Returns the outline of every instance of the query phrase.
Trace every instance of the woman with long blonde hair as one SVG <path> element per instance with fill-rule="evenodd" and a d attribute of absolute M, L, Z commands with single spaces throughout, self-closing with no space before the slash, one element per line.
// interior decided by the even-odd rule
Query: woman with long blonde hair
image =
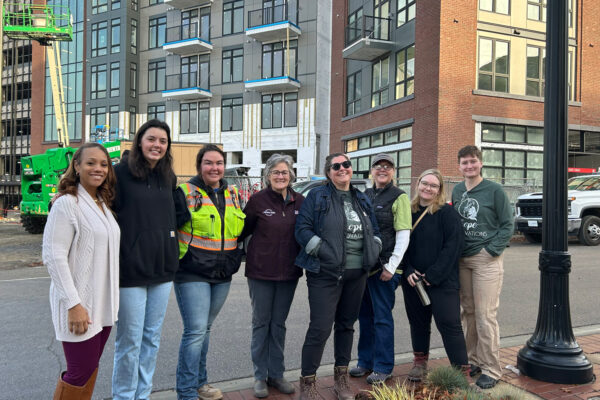
<path fill-rule="evenodd" d="M 460 311 L 458 265 L 463 243 L 463 234 L 460 217 L 453 207 L 445 202 L 444 181 L 440 172 L 435 169 L 428 169 L 419 176 L 414 196 L 411 202 L 412 218 L 413 223 L 410 241 L 404 259 L 405 268 L 402 283 L 406 313 L 409 320 L 414 357 L 413 366 L 409 373 L 408 380 L 421 381 L 426 373 L 429 350 L 432 316 L 435 320 L 436 325 L 441 334 L 445 350 L 452 365 L 468 373 L 468 361 L 465 342 L 460 319 Z M 423 305 L 414 286 L 421 280 L 432 304 Z"/>

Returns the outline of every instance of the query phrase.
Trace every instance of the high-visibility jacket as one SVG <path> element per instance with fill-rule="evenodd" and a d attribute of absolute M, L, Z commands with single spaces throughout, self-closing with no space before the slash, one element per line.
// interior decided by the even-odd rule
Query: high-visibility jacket
<path fill-rule="evenodd" d="M 237 188 L 229 186 L 224 191 L 225 204 L 224 223 L 217 208 L 204 190 L 188 182 L 180 185 L 186 199 L 186 203 L 192 219 L 178 229 L 179 251 L 179 259 L 183 258 L 190 246 L 206 251 L 214 252 L 235 250 L 237 246 L 237 239 L 243 230 L 245 216 L 240 207 Z"/>

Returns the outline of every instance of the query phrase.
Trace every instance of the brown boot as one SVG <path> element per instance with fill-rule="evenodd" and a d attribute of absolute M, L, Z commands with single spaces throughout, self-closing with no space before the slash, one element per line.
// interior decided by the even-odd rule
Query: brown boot
<path fill-rule="evenodd" d="M 62 380 L 63 371 L 60 377 L 57 384 L 54 395 L 53 400 L 91 400 L 94 388 L 98 370 L 97 367 L 84 386 L 75 386 L 67 383 Z"/>
<path fill-rule="evenodd" d="M 338 397 L 338 400 L 353 400 L 355 397 L 349 385 L 349 381 L 348 366 L 334 366 L 334 391 Z"/>
<path fill-rule="evenodd" d="M 320 399 L 320 398 L 317 392 L 316 385 L 316 375 L 312 375 L 304 377 L 302 375 L 300 378 L 300 395 L 299 400 L 316 400 Z"/>
<path fill-rule="evenodd" d="M 418 352 L 413 352 L 414 356 L 412 369 L 409 371 L 408 378 L 411 381 L 416 382 L 420 382 L 425 378 L 427 371 L 428 353 Z"/>

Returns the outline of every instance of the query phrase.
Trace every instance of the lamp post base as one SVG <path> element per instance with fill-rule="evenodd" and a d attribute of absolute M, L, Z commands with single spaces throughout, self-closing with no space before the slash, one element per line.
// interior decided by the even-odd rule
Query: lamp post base
<path fill-rule="evenodd" d="M 584 384 L 593 381 L 593 366 L 583 353 L 576 342 L 571 344 L 571 347 L 564 349 L 550 348 L 546 346 L 535 345 L 529 340 L 525 346 L 519 351 L 517 359 L 517 365 L 522 374 L 537 380 L 554 383 L 567 384 Z"/>

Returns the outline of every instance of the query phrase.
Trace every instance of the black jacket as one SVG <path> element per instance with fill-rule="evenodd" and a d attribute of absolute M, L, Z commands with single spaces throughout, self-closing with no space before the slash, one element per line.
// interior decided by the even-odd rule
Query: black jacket
<path fill-rule="evenodd" d="M 113 208 L 121 230 L 120 261 L 120 287 L 127 287 L 142 286 L 172 281 L 178 266 L 178 246 L 173 191 L 175 182 L 170 182 L 161 178 L 157 172 L 151 171 L 146 180 L 138 179 L 131 174 L 127 162 L 122 162 L 115 167 L 115 172 L 117 180 L 116 195 Z"/>
<path fill-rule="evenodd" d="M 243 233 L 240 237 L 241 241 L 247 236 L 252 235 L 248 245 L 245 268 L 245 276 L 254 279 L 281 281 L 297 279 L 302 275 L 302 269 L 296 266 L 294 262 L 300 248 L 294 237 L 294 230 L 296 218 L 305 197 L 288 187 L 288 201 L 284 200 L 282 196 L 268 187 L 251 196 L 244 210 L 246 216 Z"/>
<path fill-rule="evenodd" d="M 433 286 L 455 289 L 459 289 L 459 270 L 458 265 L 463 246 L 464 238 L 461 219 L 458 213 L 451 205 L 444 205 L 434 214 L 426 214 L 416 227 L 411 234 L 409 245 L 404 257 L 405 268 L 404 279 L 416 270 L 425 274 L 425 279 Z M 412 214 L 413 224 L 417 221 L 424 209 L 422 206 L 418 211 Z"/>
<path fill-rule="evenodd" d="M 236 247 L 234 250 L 216 251 L 209 251 L 190 246 L 187 252 L 179 261 L 179 268 L 174 280 L 179 283 L 199 281 L 213 283 L 221 283 L 231 281 L 231 276 L 238 271 L 241 264 L 242 251 Z M 221 186 L 216 192 L 211 188 L 205 185 L 204 181 L 197 175 L 189 180 L 190 183 L 202 189 L 206 192 L 217 209 L 221 217 L 221 221 L 224 221 L 225 205 L 224 191 L 229 186 L 225 180 L 221 180 Z M 177 225 L 180 227 L 192 218 L 186 204 L 185 196 L 182 190 L 178 188 L 175 193 L 175 204 L 177 216 Z"/>
<path fill-rule="evenodd" d="M 394 228 L 394 216 L 392 211 L 392 207 L 397 198 L 405 192 L 392 184 L 394 183 L 390 183 L 383 188 L 377 189 L 374 187 L 366 189 L 365 193 L 372 202 L 380 233 L 380 237 L 382 241 L 382 249 L 377 266 L 381 267 L 388 263 L 389 259 L 393 252 L 396 242 L 396 231 Z"/>

